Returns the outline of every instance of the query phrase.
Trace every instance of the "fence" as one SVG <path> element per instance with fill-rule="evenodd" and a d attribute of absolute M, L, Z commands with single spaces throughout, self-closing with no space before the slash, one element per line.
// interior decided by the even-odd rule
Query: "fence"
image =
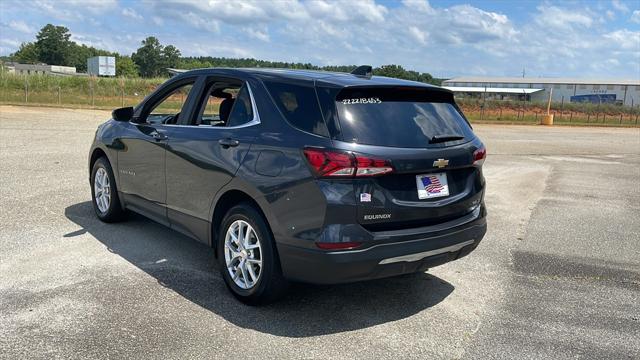
<path fill-rule="evenodd" d="M 163 78 L 144 79 L 138 78 L 62 77 L 46 75 L 33 75 L 27 76 L 4 73 L 0 73 L 0 103 L 9 104 L 26 104 L 83 108 L 110 109 L 127 106 L 135 106 L 167 79 Z M 631 126 L 639 126 L 640 104 L 629 106 L 601 104 L 567 103 L 552 103 L 551 109 L 555 123 L 582 124 L 601 124 Z M 521 101 L 483 101 L 479 99 L 464 99 L 456 99 L 465 114 L 472 121 L 491 121 L 513 123 L 538 123 L 546 111 L 546 104 Z"/>
<path fill-rule="evenodd" d="M 133 78 L 107 78 L 85 77 L 63 77 L 43 75 L 36 75 L 24 76 L 4 73 L 0 75 L 0 102 L 7 104 L 25 104 L 63 106 L 71 107 L 112 109 L 117 107 L 132 106 L 137 104 L 167 79 L 160 78 L 149 79 Z"/>
<path fill-rule="evenodd" d="M 554 123 L 579 124 L 602 124 L 609 125 L 638 126 L 640 117 L 640 103 L 632 106 L 626 106 L 611 104 L 567 103 L 551 103 L 550 113 L 554 115 Z M 541 103 L 518 101 L 482 101 L 466 99 L 456 99 L 459 105 L 467 117 L 472 121 L 495 121 L 517 123 L 539 123 L 546 112 L 546 103 Z"/>

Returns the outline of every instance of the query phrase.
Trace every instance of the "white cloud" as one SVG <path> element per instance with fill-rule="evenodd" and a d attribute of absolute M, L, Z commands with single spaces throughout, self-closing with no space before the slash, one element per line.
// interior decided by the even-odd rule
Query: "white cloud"
<path fill-rule="evenodd" d="M 618 66 L 620 65 L 620 61 L 614 58 L 610 58 L 605 61 L 606 64 L 610 66 Z"/>
<path fill-rule="evenodd" d="M 166 19 L 173 18 L 182 12 L 188 12 L 200 18 L 199 24 L 211 20 L 233 25 L 260 24 L 273 23 L 279 21 L 316 21 L 321 20 L 329 23 L 340 22 L 383 22 L 388 11 L 386 7 L 377 3 L 373 0 L 335 2 L 328 0 L 311 0 L 303 2 L 296 0 L 283 0 L 270 2 L 261 0 L 249 0 L 232 2 L 225 0 L 210 0 L 206 2 L 199 0 L 167 0 L 160 2 L 149 1 L 145 2 L 151 10 Z"/>
<path fill-rule="evenodd" d="M 157 16 L 153 16 L 152 18 L 152 22 L 157 26 L 162 26 L 164 25 L 164 21 L 162 17 Z"/>
<path fill-rule="evenodd" d="M 636 23 L 640 24 L 640 10 L 634 10 L 631 16 L 630 21 Z"/>
<path fill-rule="evenodd" d="M 424 13 L 431 14 L 435 12 L 436 11 L 432 8 L 427 0 L 403 0 L 403 5 L 408 8 L 418 12 Z"/>
<path fill-rule="evenodd" d="M 135 9 L 129 8 L 123 8 L 121 13 L 123 16 L 131 18 L 135 20 L 143 20 L 143 17 L 134 10 Z"/>
<path fill-rule="evenodd" d="M 250 37 L 261 41 L 268 42 L 270 41 L 270 37 L 266 28 L 264 29 L 256 29 L 252 27 L 247 27 L 243 29 L 246 34 Z"/>
<path fill-rule="evenodd" d="M 6 38 L 1 38 L 0 40 L 0 44 L 2 45 L 6 45 L 9 47 L 13 48 L 17 48 L 19 47 L 21 43 L 19 40 Z"/>
<path fill-rule="evenodd" d="M 98 13 L 106 11 L 106 10 L 115 8 L 118 4 L 116 0 L 57 0 L 54 2 L 60 6 L 65 6 L 82 9 L 89 12 Z"/>
<path fill-rule="evenodd" d="M 175 13 L 175 18 L 179 20 L 180 23 L 202 30 L 215 33 L 219 32 L 220 28 L 219 22 L 215 20 L 211 19 L 207 19 L 192 11 L 183 12 L 185 11 Z"/>
<path fill-rule="evenodd" d="M 238 1 L 234 2 L 223 0 L 211 0 L 206 2 L 198 0 L 167 0 L 162 2 L 148 1 L 144 2 L 151 10 L 156 12 L 166 18 L 171 18 L 183 11 L 189 12 L 200 17 L 202 22 L 210 20 L 214 20 L 230 24 L 238 24 L 271 22 L 280 19 L 295 19 L 307 16 L 305 8 L 301 6 L 297 0 L 288 0 L 272 2 L 255 0 Z"/>
<path fill-rule="evenodd" d="M 87 12 L 95 15 L 99 15 L 103 14 L 107 11 L 116 8 L 118 4 L 116 0 L 37 0 L 28 5 L 35 7 L 39 10 L 44 12 L 57 19 L 69 21 L 70 20 L 83 20 Z"/>
<path fill-rule="evenodd" d="M 79 44 L 82 44 L 100 49 L 116 52 L 120 52 L 123 54 L 128 54 L 132 52 L 131 50 L 139 47 L 140 42 L 135 40 L 132 36 L 102 36 L 91 33 L 72 31 L 71 40 Z"/>
<path fill-rule="evenodd" d="M 594 22 L 591 14 L 584 10 L 570 9 L 565 9 L 554 6 L 539 6 L 538 9 L 539 13 L 535 18 L 535 22 L 540 25 L 557 29 L 561 29 L 565 30 L 570 29 L 575 26 L 579 26 L 589 28 Z"/>
<path fill-rule="evenodd" d="M 317 19 L 322 19 L 330 22 L 339 21 L 337 22 L 357 21 L 355 20 L 377 23 L 384 21 L 388 10 L 385 6 L 377 4 L 372 0 L 348 1 L 338 3 L 326 0 L 315 0 L 306 3 L 308 11 L 312 18 Z"/>
<path fill-rule="evenodd" d="M 640 31 L 633 31 L 624 29 L 608 33 L 603 35 L 604 38 L 615 43 L 616 45 L 625 50 L 633 50 L 640 53 Z"/>
<path fill-rule="evenodd" d="M 195 56 L 216 56 L 240 58 L 245 58 L 256 57 L 257 55 L 245 49 L 245 48 L 227 44 L 222 42 L 214 43 L 204 43 L 188 41 L 181 41 L 183 40 L 174 42 L 176 46 L 180 49 L 189 47 L 192 52 L 188 55 Z"/>
<path fill-rule="evenodd" d="M 425 45 L 428 34 L 422 31 L 415 26 L 411 26 L 409 29 L 409 33 L 414 39 L 420 43 L 420 44 Z"/>
<path fill-rule="evenodd" d="M 25 22 L 21 20 L 11 20 L 6 26 L 12 31 L 30 34 L 36 32 L 36 30 Z"/>
<path fill-rule="evenodd" d="M 613 8 L 621 12 L 626 13 L 630 10 L 629 9 L 627 5 L 621 1 L 619 0 L 613 0 L 612 3 Z"/>
<path fill-rule="evenodd" d="M 510 39 L 518 33 L 506 15 L 492 12 L 488 12 L 469 5 L 461 5 L 452 7 L 445 12 L 448 17 L 449 26 L 453 27 L 452 31 L 457 31 L 465 41 L 478 41 L 484 39 Z"/>

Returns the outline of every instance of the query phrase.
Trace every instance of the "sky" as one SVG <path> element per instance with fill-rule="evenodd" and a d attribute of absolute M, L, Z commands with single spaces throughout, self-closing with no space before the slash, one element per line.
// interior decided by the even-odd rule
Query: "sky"
<path fill-rule="evenodd" d="M 0 56 L 16 52 L 21 42 L 33 41 L 38 30 L 48 23 L 69 27 L 75 42 L 130 55 L 147 36 L 156 36 L 163 45 L 173 44 L 186 56 L 249 57 L 265 60 L 311 63 L 317 65 L 369 64 L 375 66 L 395 64 L 443 78 L 466 75 L 507 76 L 522 76 L 523 68 L 527 77 L 560 77 L 640 79 L 640 0 L 543 1 L 525 0 L 498 1 L 482 0 L 406 0 L 402 1 L 372 0 L 331 1 L 327 0 L 165 0 L 161 1 L 143 0 L 0 0 Z"/>

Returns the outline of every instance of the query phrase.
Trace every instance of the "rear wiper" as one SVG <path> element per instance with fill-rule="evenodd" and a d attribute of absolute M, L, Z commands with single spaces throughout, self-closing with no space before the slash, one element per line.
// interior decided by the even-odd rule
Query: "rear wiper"
<path fill-rule="evenodd" d="M 449 141 L 460 140 L 464 139 L 464 136 L 458 135 L 451 135 L 444 134 L 440 135 L 436 135 L 432 137 L 429 141 L 430 144 L 446 142 Z"/>

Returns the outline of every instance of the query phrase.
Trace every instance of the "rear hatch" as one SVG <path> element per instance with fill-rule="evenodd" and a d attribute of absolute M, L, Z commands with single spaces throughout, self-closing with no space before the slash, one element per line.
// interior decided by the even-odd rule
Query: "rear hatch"
<path fill-rule="evenodd" d="M 455 104 L 452 94 L 438 88 L 416 87 L 359 87 L 346 87 L 335 94 L 334 137 L 334 148 L 351 152 L 364 158 L 383 160 L 392 167 L 392 172 L 371 176 L 353 176 L 357 208 L 357 218 L 361 225 L 371 231 L 389 231 L 429 226 L 457 220 L 477 209 L 482 200 L 484 184 L 481 169 L 485 149 Z"/>

